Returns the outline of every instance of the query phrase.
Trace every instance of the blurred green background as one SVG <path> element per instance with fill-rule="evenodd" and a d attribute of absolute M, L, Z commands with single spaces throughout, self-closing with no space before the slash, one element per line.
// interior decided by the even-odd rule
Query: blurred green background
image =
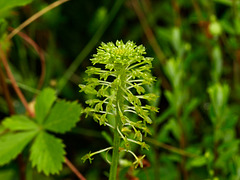
<path fill-rule="evenodd" d="M 50 86 L 57 90 L 59 97 L 68 100 L 78 100 L 84 107 L 87 96 L 83 93 L 79 93 L 78 84 L 82 83 L 85 76 L 86 67 L 91 64 L 89 60 L 101 42 L 116 42 L 116 40 L 133 41 L 138 45 L 143 44 L 146 48 L 148 57 L 154 57 L 152 73 L 157 79 L 155 86 L 150 87 L 147 91 L 156 93 L 160 96 L 156 104 L 160 109 L 159 113 L 151 115 L 153 120 L 151 127 L 152 136 L 146 137 L 145 141 L 152 147 L 149 151 L 143 152 L 147 155 L 144 164 L 144 168 L 134 169 L 130 166 L 126 159 L 122 159 L 119 169 L 119 179 L 142 180 L 240 180 L 239 130 L 240 98 L 240 0 L 163 0 L 159 1 L 155 0 L 90 0 L 86 1 L 78 0 L 71 0 L 53 9 L 40 17 L 21 31 L 26 34 L 43 50 L 46 62 L 43 67 L 34 48 L 17 34 L 9 41 L 10 45 L 4 43 L 5 38 L 11 31 L 33 15 L 53 2 L 52 0 L 27 0 L 23 3 L 7 6 L 9 1 L 1 0 L 0 5 L 0 42 L 7 50 L 7 55 L 11 69 L 19 85 L 28 101 L 32 101 L 42 88 Z M 107 128 L 98 126 L 90 117 L 86 118 L 83 116 L 77 127 L 67 134 L 60 136 L 66 145 L 67 156 L 87 179 L 92 180 L 105 179 L 109 168 L 104 156 L 96 156 L 92 164 L 82 163 L 81 158 L 84 154 L 105 148 L 111 140 L 111 135 Z M 48 177 L 33 170 L 28 162 L 28 153 L 23 153 L 22 157 L 26 167 L 26 180 L 65 179 L 77 179 L 66 166 L 58 175 Z M 9 180 L 20 180 L 18 162 L 14 161 L 8 165 L 0 167 L 0 179 Z M 24 113 L 25 109 L 14 92 L 1 64 L 1 81 L 7 82 L 16 113 Z M 0 119 L 7 117 L 10 113 L 3 90 L 3 83 L 0 83 Z M 42 86 L 39 90 L 38 88 L 39 81 L 43 68 L 46 72 Z M 139 155 L 143 153 L 136 148 L 136 151 Z"/>

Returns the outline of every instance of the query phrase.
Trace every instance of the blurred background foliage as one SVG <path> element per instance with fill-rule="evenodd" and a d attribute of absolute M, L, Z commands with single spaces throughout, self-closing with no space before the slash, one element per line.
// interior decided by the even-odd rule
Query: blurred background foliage
<path fill-rule="evenodd" d="M 84 107 L 85 94 L 79 92 L 78 84 L 82 83 L 85 76 L 84 72 L 90 63 L 91 54 L 96 53 L 96 47 L 102 42 L 121 40 L 125 41 L 132 40 L 138 45 L 143 44 L 147 50 L 147 56 L 154 57 L 153 66 L 153 73 L 157 78 L 156 85 L 148 88 L 148 92 L 153 92 L 159 95 L 159 99 L 155 104 L 160 108 L 160 112 L 152 115 L 153 123 L 151 127 L 152 135 L 144 139 L 151 146 L 150 150 L 145 152 L 146 156 L 143 169 L 133 169 L 127 159 L 121 159 L 119 170 L 119 179 L 140 180 L 227 180 L 240 180 L 240 158 L 239 149 L 240 125 L 239 120 L 240 110 L 240 0 L 164 0 L 160 1 L 154 0 L 90 0 L 86 1 L 78 0 L 71 0 L 53 9 L 34 21 L 21 31 L 36 43 L 44 54 L 46 63 L 42 66 L 38 53 L 19 35 L 15 35 L 10 41 L 6 41 L 10 32 L 34 14 L 53 3 L 53 0 L 25 0 L 9 2 L 5 0 L 0 0 L 0 42 L 7 55 L 9 65 L 19 85 L 28 101 L 33 101 L 35 97 L 43 87 L 51 86 L 57 90 L 59 97 L 70 100 L 78 100 Z M 88 152 L 103 149 L 111 140 L 110 133 L 91 119 L 82 117 L 78 126 L 69 133 L 61 136 L 64 140 L 68 157 L 85 177 L 90 180 L 106 179 L 106 175 L 109 167 L 104 156 L 96 156 L 92 164 L 81 162 L 81 157 Z M 21 157 L 23 163 L 19 163 L 19 159 L 6 166 L 0 167 L 0 179 L 9 180 L 28 179 L 26 180 L 77 179 L 66 166 L 59 175 L 49 177 L 37 173 L 28 162 L 28 154 L 23 153 Z M 0 108 L 0 120 L 12 113 L 8 106 L 4 84 L 7 83 L 7 87 L 14 106 L 14 113 L 24 113 L 25 109 L 14 92 L 1 63 Z M 39 80 L 44 68 L 46 73 L 41 86 L 39 86 Z M 20 176 L 21 168 L 25 169 L 26 177 Z M 142 151 L 136 150 L 140 155 Z"/>

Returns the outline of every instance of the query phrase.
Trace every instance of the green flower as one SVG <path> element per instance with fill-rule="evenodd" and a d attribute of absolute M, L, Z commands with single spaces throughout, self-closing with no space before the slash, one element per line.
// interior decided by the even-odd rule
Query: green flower
<path fill-rule="evenodd" d="M 157 99 L 156 95 L 151 93 L 146 95 L 147 86 L 152 84 L 155 80 L 151 73 L 152 63 L 152 58 L 143 56 L 146 54 L 144 46 L 138 46 L 134 43 L 130 41 L 124 44 L 122 41 L 116 41 L 115 44 L 111 42 L 101 44 L 96 53 L 91 60 L 94 67 L 88 67 L 86 71 L 89 77 L 85 78 L 86 85 L 79 85 L 81 92 L 85 92 L 87 94 L 91 94 L 93 98 L 86 101 L 86 104 L 90 106 L 85 109 L 85 113 L 92 115 L 94 120 L 101 125 L 109 126 L 116 132 L 119 134 L 123 147 L 120 147 L 120 143 L 112 149 L 114 150 L 122 148 L 127 152 L 131 152 L 131 142 L 140 145 L 142 149 L 149 149 L 149 146 L 144 142 L 142 142 L 142 138 L 143 134 L 150 134 L 147 124 L 153 123 L 149 116 L 151 111 L 158 112 L 158 108 L 152 106 L 146 105 L 143 106 L 142 100 L 145 99 L 149 101 L 153 101 Z M 134 161 L 135 167 L 139 165 L 142 167 L 142 159 L 145 157 L 143 156 Z M 132 113 L 138 116 L 137 120 L 129 117 L 129 113 Z M 89 159 L 91 162 L 91 154 L 87 154 L 83 159 Z M 112 118 L 115 117 L 112 121 L 108 120 L 108 118 Z"/>
<path fill-rule="evenodd" d="M 91 165 L 92 161 L 94 158 L 91 158 L 92 156 L 91 152 L 89 152 L 89 153 L 82 157 L 81 159 L 84 163 L 86 160 L 90 160 L 89 161 Z"/>
<path fill-rule="evenodd" d="M 142 160 L 144 159 L 145 155 L 138 157 L 134 163 L 132 164 L 136 166 L 133 167 L 137 168 L 139 165 L 142 169 L 143 168 L 143 164 Z"/>

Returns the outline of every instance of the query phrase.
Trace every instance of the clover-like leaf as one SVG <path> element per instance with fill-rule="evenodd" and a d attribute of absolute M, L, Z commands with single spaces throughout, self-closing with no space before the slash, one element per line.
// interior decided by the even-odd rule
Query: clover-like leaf
<path fill-rule="evenodd" d="M 16 158 L 18 154 L 20 154 L 25 147 L 33 138 L 36 134 L 37 131 L 26 131 L 24 132 L 10 133 L 0 136 L 0 165 L 2 165 L 6 164 L 12 160 L 12 159 Z"/>
<path fill-rule="evenodd" d="M 35 122 L 31 120 L 27 117 L 23 115 L 15 115 L 4 119 L 4 121 L 2 123 L 5 128 L 15 131 L 22 130 L 33 130 L 38 128 L 37 124 L 33 123 Z"/>
<path fill-rule="evenodd" d="M 50 109 L 52 105 L 56 99 L 55 90 L 54 90 L 50 88 L 46 88 L 40 93 L 36 99 L 35 109 L 36 117 L 36 121 L 40 124 L 42 124 Z"/>
<path fill-rule="evenodd" d="M 49 115 L 45 121 L 43 125 L 45 129 L 58 133 L 64 133 L 68 131 L 76 125 L 76 124 L 80 119 L 80 115 L 82 111 L 82 109 L 80 105 L 76 102 L 67 102 L 63 100 L 57 102 L 52 109 Z"/>
<path fill-rule="evenodd" d="M 65 153 L 64 149 L 64 145 L 61 140 L 43 131 L 36 137 L 36 138 L 31 148 L 30 160 L 32 161 L 32 166 L 37 168 L 38 172 L 43 172 L 47 175 L 51 174 L 55 174 L 59 172 L 62 168 L 62 164 L 64 161 L 64 157 Z"/>

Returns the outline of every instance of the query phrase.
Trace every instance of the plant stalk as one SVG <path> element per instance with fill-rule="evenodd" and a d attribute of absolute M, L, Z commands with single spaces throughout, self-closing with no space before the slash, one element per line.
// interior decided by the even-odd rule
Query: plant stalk
<path fill-rule="evenodd" d="M 117 171 L 119 160 L 119 154 L 120 140 L 120 136 L 117 130 L 118 125 L 120 120 L 120 117 L 118 113 L 115 120 L 114 140 L 113 145 L 113 149 L 112 160 L 110 169 L 109 180 L 116 180 L 117 178 Z"/>
<path fill-rule="evenodd" d="M 7 58 L 3 50 L 2 49 L 2 48 L 0 44 L 0 59 L 2 62 L 5 69 L 7 75 L 16 93 L 23 104 L 30 117 L 34 117 L 35 115 L 34 113 L 30 108 L 26 99 L 18 86 L 16 81 L 8 64 Z"/>
<path fill-rule="evenodd" d="M 120 140 L 120 136 L 117 130 L 117 128 L 121 129 L 121 119 L 119 110 L 122 110 L 122 106 L 124 103 L 123 92 L 119 85 L 117 92 L 116 103 L 117 113 L 115 118 L 114 133 L 113 149 L 112 160 L 110 169 L 109 180 L 116 180 L 117 178 L 117 171 L 119 160 L 119 154 Z M 124 75 L 121 76 L 122 85 L 124 82 Z M 121 72 L 120 73 L 121 75 Z"/>
<path fill-rule="evenodd" d="M 80 180 L 86 180 L 86 179 L 77 169 L 71 162 L 70 159 L 69 161 L 67 157 L 65 157 L 65 162 L 70 169 L 79 179 Z"/>

